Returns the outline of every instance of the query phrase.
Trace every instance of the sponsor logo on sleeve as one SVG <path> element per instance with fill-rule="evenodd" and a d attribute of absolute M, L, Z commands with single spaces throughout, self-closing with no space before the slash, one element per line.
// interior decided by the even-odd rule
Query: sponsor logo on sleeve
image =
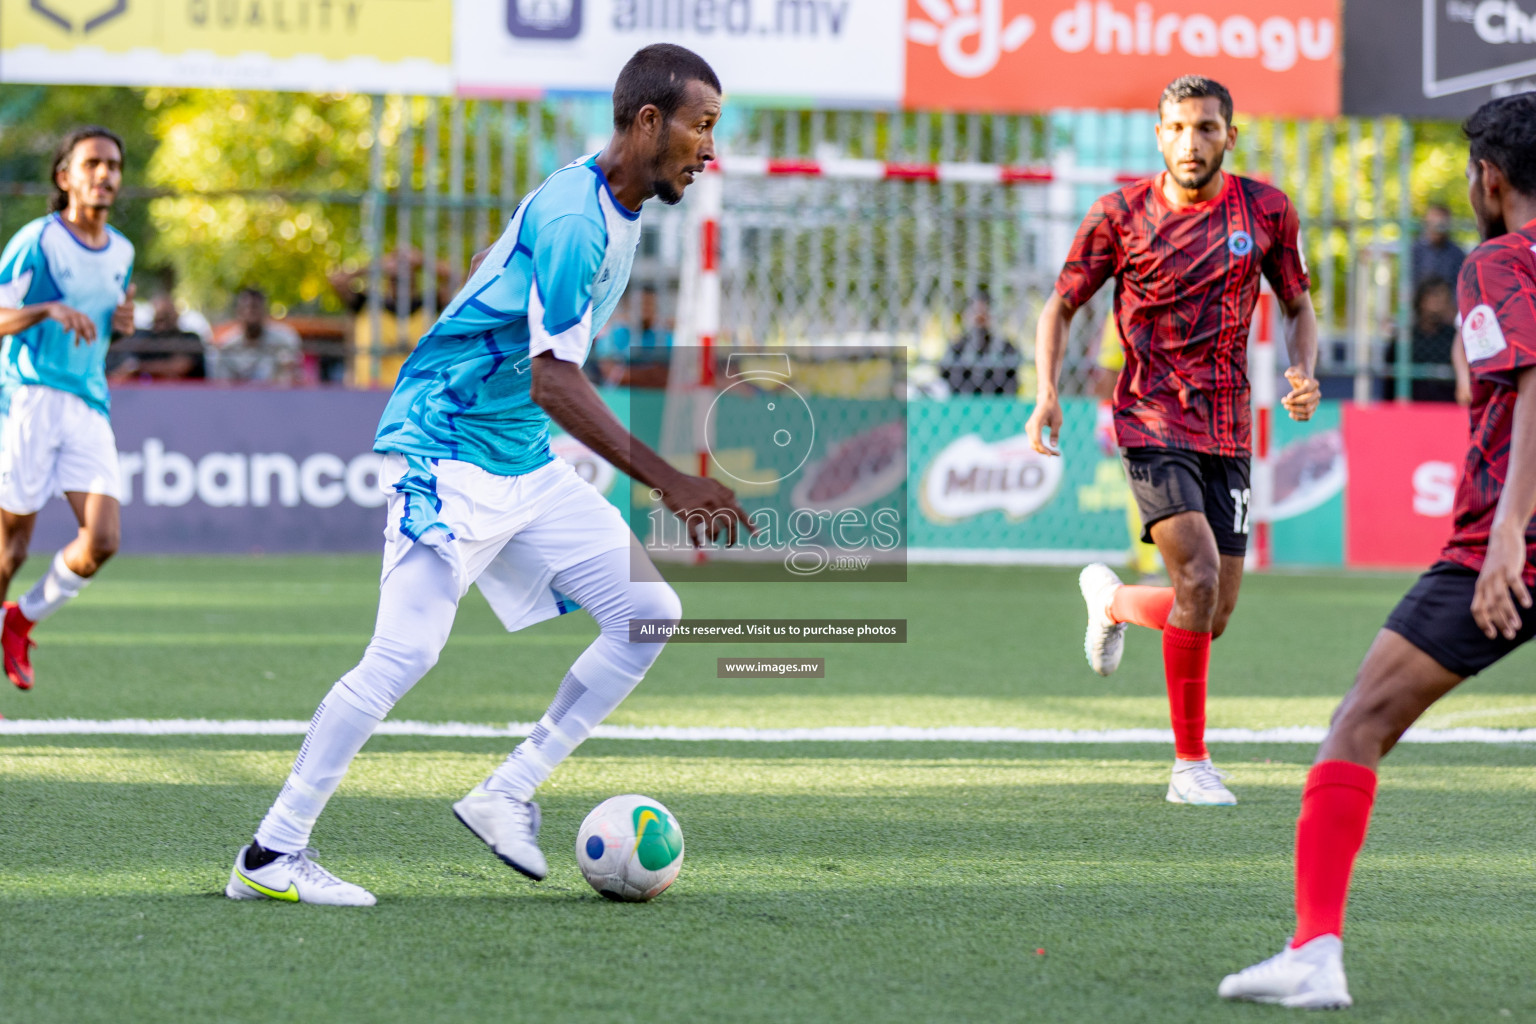
<path fill-rule="evenodd" d="M 1468 361 L 1473 363 L 1490 358 L 1508 347 L 1494 310 L 1488 304 L 1480 304 L 1465 316 L 1462 327 L 1462 341 Z"/>

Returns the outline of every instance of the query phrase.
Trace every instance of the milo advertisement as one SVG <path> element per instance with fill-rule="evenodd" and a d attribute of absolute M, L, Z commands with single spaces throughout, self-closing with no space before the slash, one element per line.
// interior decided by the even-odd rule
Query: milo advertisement
<path fill-rule="evenodd" d="M 1104 455 L 1095 439 L 1095 402 L 1084 398 L 1063 400 L 1062 457 L 1047 457 L 1033 451 L 1024 430 L 1032 404 L 1009 399 L 977 396 L 918 402 L 909 406 L 910 434 L 909 467 L 916 504 L 910 521 L 910 557 L 916 561 L 994 561 L 1002 563 L 1073 564 L 1096 560 L 1119 562 L 1130 545 L 1125 512 L 1129 494 L 1118 458 Z"/>
<path fill-rule="evenodd" d="M 911 513 L 909 556 L 912 560 L 1076 565 L 1099 559 L 1115 566 L 1127 561 L 1132 540 L 1130 509 L 1134 505 L 1118 454 L 1110 454 L 1097 435 L 1097 402 L 1084 398 L 1063 399 L 1062 457 L 1035 454 L 1024 432 L 1031 404 L 991 398 L 958 398 L 940 402 L 915 402 L 909 407 L 912 490 L 916 499 Z M 1343 565 L 1343 494 L 1347 471 L 1338 404 L 1325 402 L 1309 423 L 1295 423 L 1282 415 L 1275 424 L 1273 550 L 1276 564 Z"/>
<path fill-rule="evenodd" d="M 604 398 L 644 441 L 666 451 L 679 467 L 698 473 L 699 457 L 676 437 L 708 438 L 709 471 L 734 489 L 762 536 L 731 551 L 717 545 L 706 554 L 713 567 L 749 578 L 807 578 L 843 581 L 900 578 L 906 562 L 1078 565 L 1097 560 L 1120 566 L 1130 558 L 1133 500 L 1117 453 L 1105 446 L 1095 400 L 1064 398 L 1061 458 L 1035 454 L 1024 432 L 1031 403 L 996 397 L 897 400 L 900 360 L 856 354 L 834 361 L 823 353 L 802 361 L 743 360 L 691 402 L 677 391 L 604 389 Z M 1309 423 L 1275 419 L 1272 545 L 1276 565 L 1324 566 L 1344 564 L 1344 493 L 1348 472 L 1339 404 L 1324 403 Z M 658 562 L 695 563 L 696 555 L 674 516 L 571 438 L 555 437 L 552 446 L 628 514 L 632 526 Z M 688 435 L 689 422 L 706 424 L 708 430 Z"/>
<path fill-rule="evenodd" d="M 1276 565 L 1321 566 L 1344 565 L 1345 486 L 1349 477 L 1340 403 L 1323 402 L 1310 421 L 1300 424 L 1283 415 L 1274 420 L 1274 496 L 1270 517 L 1273 558 Z"/>

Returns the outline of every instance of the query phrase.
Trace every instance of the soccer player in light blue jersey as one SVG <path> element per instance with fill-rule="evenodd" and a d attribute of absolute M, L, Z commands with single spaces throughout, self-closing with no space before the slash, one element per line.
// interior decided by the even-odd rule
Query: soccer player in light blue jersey
<path fill-rule="evenodd" d="M 102 127 L 76 129 L 62 140 L 51 166 L 53 189 L 49 214 L 22 227 L 0 254 L 0 465 L 0 599 L 27 555 L 38 511 L 56 494 L 66 497 L 79 523 L 79 534 L 57 554 L 42 578 L 15 603 L 5 602 L 0 641 L 6 675 L 20 689 L 32 688 L 30 630 L 77 594 L 116 551 L 120 529 L 118 450 L 108 417 L 109 403 L 104 363 L 111 336 L 131 333 L 134 246 L 106 222 L 122 181 L 123 146 L 119 137 Z"/>
<path fill-rule="evenodd" d="M 657 573 L 619 512 L 549 449 L 549 419 L 636 480 L 660 492 L 665 505 L 686 519 L 700 543 L 709 523 L 733 539 L 747 517 L 730 490 L 713 480 L 684 475 L 634 438 L 612 415 L 581 372 L 593 338 L 612 312 L 627 283 L 639 234 L 639 207 L 652 196 L 672 205 L 714 156 L 713 131 L 721 110 L 720 84 L 707 62 L 682 47 L 661 43 L 641 49 L 624 67 L 614 88 L 614 136 L 601 153 L 570 163 L 523 200 L 507 228 L 402 368 L 374 445 L 386 456 L 380 477 L 390 494 L 379 608 L 374 635 L 360 663 L 336 683 L 317 709 L 288 779 L 250 843 L 238 852 L 225 893 L 229 898 L 372 906 L 375 896 L 319 867 L 308 848 L 312 827 L 358 751 L 398 700 L 431 668 L 448 637 L 458 603 L 476 583 L 509 631 L 582 607 L 600 624 L 601 634 L 574 662 L 537 727 L 497 770 L 453 806 L 457 818 L 513 869 L 538 881 L 548 870 L 539 846 L 536 789 L 640 681 L 665 644 L 630 642 L 632 619 L 675 621 L 681 615 L 678 597 Z"/>

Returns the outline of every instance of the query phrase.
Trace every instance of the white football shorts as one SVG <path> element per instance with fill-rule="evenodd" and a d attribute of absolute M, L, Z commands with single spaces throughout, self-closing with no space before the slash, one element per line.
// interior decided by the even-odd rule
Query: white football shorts
<path fill-rule="evenodd" d="M 389 453 L 383 461 L 379 481 L 389 497 L 381 584 L 416 542 L 431 546 L 454 569 L 461 598 L 476 583 L 505 627 L 511 632 L 577 608 L 576 604 L 551 586 L 556 573 L 609 551 L 631 548 L 634 536 L 620 512 L 561 458 L 522 476 L 501 476 L 466 462 Z"/>
<path fill-rule="evenodd" d="M 72 492 L 101 494 L 121 500 L 119 461 L 115 437 L 109 419 L 75 394 L 46 386 L 26 385 L 13 391 L 0 433 L 0 508 L 17 515 L 39 512 L 50 498 Z"/>

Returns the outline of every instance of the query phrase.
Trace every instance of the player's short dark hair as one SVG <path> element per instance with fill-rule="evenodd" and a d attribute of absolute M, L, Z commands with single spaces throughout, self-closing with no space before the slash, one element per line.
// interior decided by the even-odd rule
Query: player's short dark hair
<path fill-rule="evenodd" d="M 1216 98 L 1224 121 L 1230 126 L 1234 110 L 1232 98 L 1229 92 L 1223 85 L 1207 77 L 1196 75 L 1185 75 L 1177 78 L 1166 86 L 1159 99 L 1158 112 L 1160 121 L 1164 105 L 1171 102 L 1176 103 L 1184 100 L 1202 98 Z"/>
<path fill-rule="evenodd" d="M 121 158 L 126 159 L 126 152 L 122 139 L 109 129 L 99 126 L 82 126 L 71 131 L 63 137 L 55 151 L 50 165 L 49 182 L 54 190 L 49 199 L 49 212 L 59 212 L 68 208 L 69 195 L 57 185 L 57 174 L 66 169 L 76 146 L 81 142 L 94 138 L 106 138 L 117 146 Z"/>
<path fill-rule="evenodd" d="M 267 300 L 267 296 L 263 289 L 254 285 L 245 285 L 238 290 L 236 294 L 236 300 L 249 297 L 257 300 L 264 305 Z"/>
<path fill-rule="evenodd" d="M 613 91 L 613 117 L 616 130 L 628 129 L 645 105 L 656 105 L 664 121 L 669 119 L 682 103 L 689 83 L 697 80 L 720 92 L 722 88 L 714 71 L 702 57 L 684 47 L 668 43 L 657 43 L 642 48 L 633 55 L 621 71 Z"/>
<path fill-rule="evenodd" d="M 1470 157 L 1473 162 L 1485 160 L 1499 168 L 1514 189 L 1521 194 L 1536 198 L 1536 94 L 1522 93 L 1492 100 L 1479 107 L 1463 124 L 1462 130 L 1470 144 Z"/>

